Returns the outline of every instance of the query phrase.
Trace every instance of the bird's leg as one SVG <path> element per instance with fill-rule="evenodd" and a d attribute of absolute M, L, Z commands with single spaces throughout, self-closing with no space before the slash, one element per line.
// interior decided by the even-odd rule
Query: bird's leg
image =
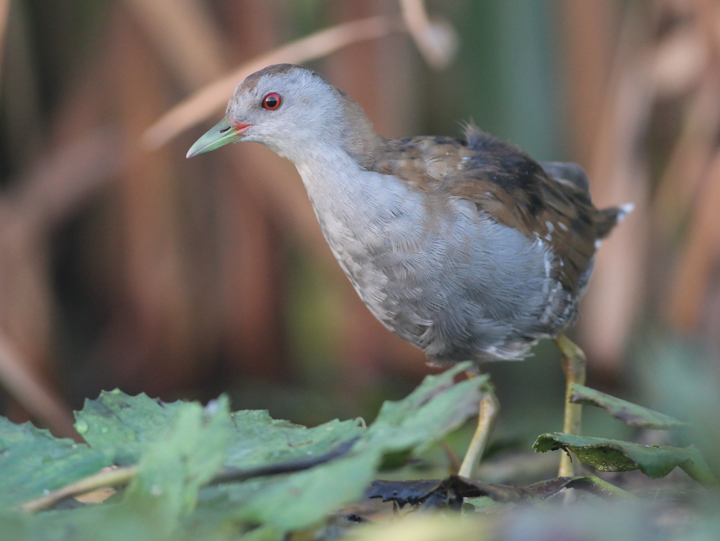
<path fill-rule="evenodd" d="M 565 408 L 563 432 L 568 434 L 579 435 L 581 428 L 581 421 L 582 405 L 570 403 L 571 384 L 576 383 L 584 385 L 586 377 L 586 358 L 584 352 L 573 342 L 561 333 L 555 338 L 555 342 L 562 354 L 562 363 L 566 378 L 566 386 Z M 570 458 L 567 454 L 563 454 L 560 462 L 559 477 L 571 477 L 574 473 L 574 469 Z"/>
<path fill-rule="evenodd" d="M 482 456 L 486 446 L 496 418 L 499 411 L 499 404 L 493 388 L 489 383 L 483 393 L 479 408 L 479 415 L 477 428 L 459 470 L 458 474 L 463 477 L 472 478 Z M 468 377 L 474 377 L 480 374 L 472 374 L 468 373 Z"/>

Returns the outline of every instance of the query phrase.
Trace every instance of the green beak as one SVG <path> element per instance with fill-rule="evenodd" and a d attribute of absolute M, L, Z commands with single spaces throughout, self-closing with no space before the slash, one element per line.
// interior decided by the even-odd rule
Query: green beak
<path fill-rule="evenodd" d="M 250 125 L 233 121 L 226 117 L 208 131 L 195 142 L 189 150 L 186 156 L 188 158 L 209 152 L 230 143 L 240 140 L 243 133 L 252 126 Z"/>

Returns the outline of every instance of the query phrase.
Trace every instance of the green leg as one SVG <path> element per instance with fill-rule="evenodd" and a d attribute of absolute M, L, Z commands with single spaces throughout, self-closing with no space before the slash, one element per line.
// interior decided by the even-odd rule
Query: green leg
<path fill-rule="evenodd" d="M 573 383 L 584 385 L 586 377 L 586 357 L 582 350 L 562 333 L 554 340 L 562 355 L 562 362 L 567 384 L 566 391 L 565 408 L 563 432 L 568 434 L 579 435 L 581 430 L 582 405 L 570 403 L 570 388 Z M 560 462 L 559 477 L 569 477 L 574 475 L 574 468 L 567 454 L 563 454 Z"/>
<path fill-rule="evenodd" d="M 480 403 L 478 423 L 475 433 L 463 460 L 458 474 L 463 477 L 472 479 L 486 446 L 496 418 L 499 411 L 499 403 L 492 387 L 484 392 Z"/>

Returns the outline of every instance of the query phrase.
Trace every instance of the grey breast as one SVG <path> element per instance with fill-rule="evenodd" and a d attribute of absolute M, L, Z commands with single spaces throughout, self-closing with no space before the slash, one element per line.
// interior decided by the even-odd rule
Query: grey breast
<path fill-rule="evenodd" d="M 533 341 L 554 334 L 562 325 L 568 297 L 557 282 L 551 279 L 552 258 L 541 239 L 530 238 L 517 230 L 500 224 L 480 211 L 467 200 L 437 201 L 389 175 L 353 170 L 353 163 L 344 163 L 341 169 L 332 171 L 317 164 L 330 158 L 323 155 L 308 166 L 299 168 L 325 236 L 336 258 L 370 311 L 389 329 L 425 351 L 429 359 L 443 362 L 505 360 L 523 359 Z M 339 162 L 343 156 L 333 156 L 333 163 Z"/>
<path fill-rule="evenodd" d="M 365 243 L 366 252 L 359 266 L 384 276 L 382 308 L 373 310 L 371 296 L 377 297 L 372 287 L 351 271 L 348 275 L 363 299 L 386 327 L 423 350 L 432 361 L 495 360 L 514 360 L 523 358 L 531 344 L 539 338 L 553 334 L 560 323 L 555 316 L 556 309 L 548 310 L 554 296 L 558 295 L 559 284 L 549 278 L 551 258 L 540 239 L 531 239 L 516 230 L 502 225 L 485 215 L 467 213 L 461 204 L 428 218 L 413 204 L 399 205 L 390 216 L 375 221 L 384 223 L 383 242 Z"/>

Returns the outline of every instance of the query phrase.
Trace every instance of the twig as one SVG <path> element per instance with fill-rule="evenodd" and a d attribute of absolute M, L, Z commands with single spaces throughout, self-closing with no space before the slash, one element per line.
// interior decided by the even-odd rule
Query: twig
<path fill-rule="evenodd" d="M 128 6 L 140 20 L 163 57 L 172 70 L 185 85 L 188 90 L 194 90 L 221 75 L 223 71 L 222 41 L 212 22 L 207 3 L 197 0 L 125 0 Z"/>
<path fill-rule="evenodd" d="M 619 487 L 608 482 L 596 476 L 592 476 L 580 477 L 570 480 L 567 485 L 568 488 L 579 488 L 596 494 L 600 496 L 608 495 L 623 500 L 634 499 L 635 496 Z"/>
<path fill-rule="evenodd" d="M 0 222 L 0 251 L 4 250 L 11 244 L 37 242 L 38 238 L 45 238 L 46 233 L 69 216 L 89 197 L 114 178 L 124 165 L 122 151 L 118 149 L 118 140 L 113 132 L 103 129 L 97 129 L 64 145 L 37 163 L 28 171 L 10 183 L 13 187 L 3 194 L 4 213 Z M 83 441 L 73 427 L 73 420 L 70 409 L 45 381 L 29 369 L 30 364 L 17 349 L 10 338 L 0 331 L 0 385 L 34 417 L 49 427 L 55 435 Z M 12 254 L 4 251 L 3 265 L 7 265 Z M 4 310 L 11 310 L 7 301 Z"/>
<path fill-rule="evenodd" d="M 10 3 L 9 0 L 0 0 L 0 75 L 2 72 L 3 59 L 5 36 L 5 32 L 7 28 L 7 22 L 8 20 Z"/>
<path fill-rule="evenodd" d="M 132 155 L 124 150 L 119 136 L 114 130 L 106 128 L 95 128 L 59 147 L 39 160 L 26 172 L 12 181 L 10 185 L 19 187 L 6 192 L 6 198 L 15 212 L 13 216 L 21 224 L 13 223 L 15 227 L 28 228 L 34 233 L 44 233 L 56 227 L 70 216 L 100 189 L 108 184 L 131 163 Z"/>
<path fill-rule="evenodd" d="M 48 426 L 55 435 L 65 437 L 70 437 L 78 441 L 82 441 L 73 426 L 74 422 L 68 406 L 38 377 L 28 369 L 28 365 L 17 352 L 6 335 L 0 330 L 0 383 L 28 412 Z"/>
<path fill-rule="evenodd" d="M 18 509 L 29 513 L 33 513 L 41 510 L 49 508 L 67 498 L 78 495 L 109 486 L 114 486 L 127 484 L 131 480 L 137 475 L 138 467 L 134 464 L 133 466 L 121 467 L 113 469 L 105 469 L 97 473 L 65 486 L 39 498 L 31 500 L 20 505 Z"/>
<path fill-rule="evenodd" d="M 334 459 L 347 454 L 360 437 L 356 437 L 341 444 L 326 454 L 315 457 L 286 462 L 278 464 L 247 469 L 229 469 L 216 475 L 208 484 L 212 485 L 224 483 L 245 481 L 252 478 L 272 476 L 296 472 L 306 470 Z"/>
<path fill-rule="evenodd" d="M 183 131 L 201 122 L 223 107 L 239 82 L 248 75 L 268 65 L 284 62 L 300 63 L 325 56 L 343 47 L 360 41 L 379 38 L 395 32 L 404 30 L 404 25 L 397 19 L 384 16 L 378 16 L 334 26 L 283 46 L 243 64 L 224 77 L 206 86 L 167 112 L 144 133 L 142 141 L 147 149 L 157 149 Z"/>
<path fill-rule="evenodd" d="M 415 43 L 426 62 L 434 69 L 442 69 L 448 66 L 458 49 L 458 39 L 454 30 L 447 22 L 440 20 L 430 21 L 423 0 L 400 0 L 403 18 Z"/>

